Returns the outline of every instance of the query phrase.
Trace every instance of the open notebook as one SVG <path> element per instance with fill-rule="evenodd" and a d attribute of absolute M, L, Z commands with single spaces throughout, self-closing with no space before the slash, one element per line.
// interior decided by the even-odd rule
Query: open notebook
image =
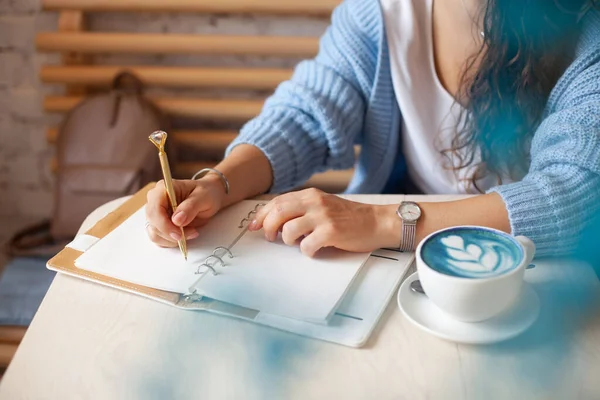
<path fill-rule="evenodd" d="M 202 237 L 189 242 L 189 262 L 185 263 L 178 249 L 161 249 L 150 243 L 145 234 L 143 214 L 147 191 L 154 185 L 150 184 L 101 219 L 92 227 L 78 236 L 46 264 L 48 268 L 60 273 L 144 297 L 181 310 L 213 313 L 308 337 L 353 347 L 360 347 L 367 341 L 414 260 L 414 254 L 382 249 L 369 254 L 350 254 L 328 250 L 313 260 L 300 254 L 297 248 L 266 242 L 261 233 L 250 233 L 239 227 L 241 219 L 246 218 L 257 202 L 248 201 L 224 211 L 202 230 Z M 207 275 L 198 283 L 197 267 L 214 248 L 224 243 L 231 244 L 239 236 L 239 240 L 231 248 L 233 258 L 224 255 L 225 267 L 216 264 L 217 276 Z M 195 290 L 197 294 L 189 296 L 190 289 Z M 221 297 L 228 300 L 219 300 L 209 296 Z"/>
<path fill-rule="evenodd" d="M 150 241 L 145 229 L 145 209 L 141 208 L 77 259 L 75 265 L 79 268 L 157 289 L 184 294 L 193 293 L 231 304 L 256 310 L 269 314 L 311 322 L 325 324 L 338 306 L 363 265 L 369 257 L 369 253 L 353 253 L 331 248 L 323 249 L 313 258 L 303 255 L 297 246 L 288 246 L 281 241 L 281 234 L 275 242 L 266 241 L 263 231 L 253 232 L 247 230 L 248 215 L 259 205 L 256 201 L 243 201 L 220 212 L 205 226 L 200 229 L 198 238 L 188 242 L 188 261 L 184 259 L 178 248 L 169 249 L 161 248 Z"/>

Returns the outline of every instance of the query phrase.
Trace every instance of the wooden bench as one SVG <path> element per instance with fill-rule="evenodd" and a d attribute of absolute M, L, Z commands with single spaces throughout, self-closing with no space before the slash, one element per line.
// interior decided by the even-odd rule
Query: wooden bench
<path fill-rule="evenodd" d="M 198 153 L 183 159 L 172 160 L 174 175 L 180 178 L 189 177 L 201 168 L 214 165 L 222 156 L 225 148 L 235 136 L 240 126 L 260 112 L 264 100 L 280 82 L 292 76 L 292 68 L 177 66 L 134 65 L 101 65 L 93 60 L 97 55 L 114 54 L 174 56 L 180 55 L 268 57 L 291 59 L 313 58 L 318 49 L 318 31 L 314 37 L 266 36 L 245 36 L 104 32 L 87 30 L 86 19 L 94 12 L 160 12 L 212 14 L 263 14 L 281 16 L 307 16 L 328 20 L 333 9 L 342 0 L 42 0 L 43 11 L 59 12 L 58 32 L 41 32 L 35 38 L 38 51 L 61 54 L 60 65 L 42 65 L 39 78 L 46 84 L 64 86 L 64 95 L 46 96 L 43 106 L 46 112 L 60 115 L 69 111 L 86 95 L 107 87 L 116 73 L 122 69 L 129 69 L 138 75 L 148 87 L 172 90 L 178 89 L 249 94 L 243 97 L 223 98 L 219 96 L 187 97 L 168 95 L 152 97 L 156 104 L 172 118 L 192 121 L 193 126 L 172 130 L 171 136 L 178 147 Z M 0 327 L 0 371 L 7 366 L 24 334 L 26 328 L 14 327 Z M 353 170 L 329 172 L 315 175 L 305 186 L 314 186 L 330 192 L 341 192 L 348 185 Z M 49 126 L 46 137 L 50 143 L 55 143 L 58 135 L 56 127 Z"/>
<path fill-rule="evenodd" d="M 244 98 L 200 97 L 185 97 L 166 95 L 152 97 L 156 104 L 171 117 L 190 121 L 196 126 L 173 130 L 172 135 L 177 147 L 193 153 L 183 159 L 173 160 L 174 175 L 180 178 L 189 177 L 202 168 L 214 165 L 222 156 L 225 148 L 235 136 L 240 126 L 260 112 L 265 99 L 279 83 L 291 76 L 292 68 L 278 68 L 127 65 L 96 65 L 93 56 L 101 54 L 152 55 L 179 55 L 269 57 L 289 59 L 313 58 L 318 49 L 318 37 L 258 36 L 106 32 L 86 31 L 86 16 L 94 12 L 155 12 L 233 14 L 267 14 L 279 16 L 304 16 L 328 19 L 333 9 L 341 0 L 122 0 L 42 0 L 44 9 L 59 11 L 58 32 L 46 32 L 36 35 L 36 45 L 39 51 L 61 53 L 62 65 L 43 65 L 40 71 L 41 81 L 50 84 L 65 85 L 65 95 L 45 97 L 44 110 L 50 113 L 66 113 L 87 94 L 107 86 L 118 71 L 125 68 L 134 72 L 150 87 L 204 91 L 224 91 L 247 94 Z M 330 192 L 342 192 L 352 176 L 353 170 L 319 173 L 303 186 L 314 186 Z M 56 141 L 57 129 L 49 126 L 47 138 L 52 143 Z"/>
<path fill-rule="evenodd" d="M 0 372 L 8 366 L 16 351 L 18 346 L 22 339 L 26 331 L 26 327 L 14 326 L 2 326 L 0 329 Z"/>

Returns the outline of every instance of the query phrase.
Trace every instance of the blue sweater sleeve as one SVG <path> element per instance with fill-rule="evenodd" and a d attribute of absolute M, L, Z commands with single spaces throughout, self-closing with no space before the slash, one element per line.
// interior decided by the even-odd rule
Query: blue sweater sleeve
<path fill-rule="evenodd" d="M 555 88 L 549 103 L 553 105 L 535 133 L 531 148 L 531 165 L 528 173 L 520 182 L 499 186 L 489 191 L 500 193 L 506 204 L 513 234 L 529 236 L 535 242 L 538 256 L 561 256 L 570 254 L 577 248 L 588 223 L 600 210 L 600 61 L 600 50 L 589 57 L 597 60 L 578 70 L 566 71 L 573 76 L 566 79 L 564 86 Z"/>
<path fill-rule="evenodd" d="M 274 177 L 270 193 L 277 193 L 291 189 L 303 183 L 315 173 L 330 169 L 349 169 L 355 164 L 354 143 L 362 128 L 367 101 L 374 77 L 375 68 L 359 69 L 355 60 L 377 60 L 373 55 L 359 52 L 374 52 L 376 48 L 369 30 L 375 29 L 376 22 L 361 17 L 361 3 L 370 3 L 363 0 L 346 0 L 334 10 L 331 25 L 321 38 L 318 55 L 313 59 L 304 61 L 298 64 L 291 79 L 282 83 L 266 101 L 260 115 L 245 124 L 236 138 L 226 149 L 227 156 L 235 146 L 244 143 L 251 144 L 261 149 L 270 162 Z"/>

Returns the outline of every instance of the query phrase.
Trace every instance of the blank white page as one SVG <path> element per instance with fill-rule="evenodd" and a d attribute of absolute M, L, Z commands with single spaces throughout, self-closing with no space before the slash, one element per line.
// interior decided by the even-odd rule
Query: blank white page
<path fill-rule="evenodd" d="M 351 253 L 332 248 L 322 249 L 314 259 L 302 254 L 298 246 L 289 246 L 282 242 L 280 235 L 276 242 L 267 242 L 262 231 L 246 233 L 232 249 L 234 259 L 225 258 L 227 266 L 219 270 L 219 275 L 207 274 L 197 286 L 199 293 L 211 298 L 253 309 L 266 313 L 295 319 L 324 324 L 337 307 L 368 257 L 370 253 Z"/>
<path fill-rule="evenodd" d="M 174 248 L 162 248 L 150 241 L 145 228 L 145 206 L 139 210 L 99 241 L 76 260 L 77 267 L 140 285 L 178 293 L 187 293 L 189 287 L 199 276 L 194 274 L 198 267 L 216 246 L 227 246 L 239 232 L 238 227 L 239 223 L 257 203 L 248 201 L 222 211 L 205 226 L 199 230 L 200 237 L 187 242 L 188 252 L 188 261 L 186 262 L 178 247 Z"/>

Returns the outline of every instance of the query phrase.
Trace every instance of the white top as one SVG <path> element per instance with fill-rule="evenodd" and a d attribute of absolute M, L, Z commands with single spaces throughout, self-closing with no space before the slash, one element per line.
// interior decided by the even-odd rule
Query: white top
<path fill-rule="evenodd" d="M 445 167 L 449 162 L 447 156 L 441 154 L 441 150 L 448 149 L 459 117 L 461 107 L 447 91 L 440 82 L 435 69 L 432 34 L 432 0 L 380 0 L 384 16 L 390 55 L 393 85 L 402 116 L 402 144 L 410 178 L 425 194 L 453 194 L 476 193 L 463 178 L 472 176 L 473 167 L 465 168 L 458 171 L 458 178 L 455 172 Z M 488 178 L 488 182 L 477 182 L 482 190 L 488 189 L 494 181 Z"/>

